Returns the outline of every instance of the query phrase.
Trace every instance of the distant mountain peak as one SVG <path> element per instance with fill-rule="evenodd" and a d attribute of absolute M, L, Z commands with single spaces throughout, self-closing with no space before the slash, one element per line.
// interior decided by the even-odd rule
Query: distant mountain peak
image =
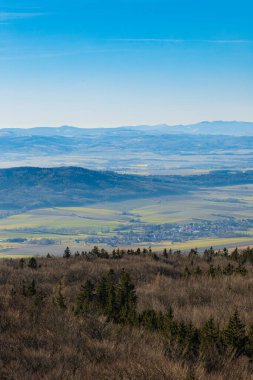
<path fill-rule="evenodd" d="M 249 136 L 253 136 L 253 122 L 237 121 L 221 121 L 203 121 L 193 124 L 188 124 L 170 125 L 166 124 L 148 125 L 127 126 L 123 126 L 116 128 L 82 128 L 68 125 L 64 125 L 55 127 L 36 127 L 28 129 L 17 128 L 9 129 L 8 128 L 0 129 L 0 137 L 5 136 L 51 136 L 74 137 L 94 135 L 99 135 L 112 133 L 114 134 L 129 131 L 137 131 L 144 134 L 154 134 L 158 135 L 165 134 L 176 134 L 211 135 Z"/>

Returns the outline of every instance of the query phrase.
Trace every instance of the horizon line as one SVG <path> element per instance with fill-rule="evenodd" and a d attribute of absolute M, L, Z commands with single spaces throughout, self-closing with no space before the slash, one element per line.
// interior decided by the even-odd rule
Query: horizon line
<path fill-rule="evenodd" d="M 104 126 L 98 127 L 85 127 L 70 125 L 63 125 L 65 124 L 59 125 L 48 126 L 44 125 L 43 126 L 23 127 L 1 127 L 0 125 L 0 130 L 14 130 L 18 129 L 22 130 L 23 129 L 27 130 L 31 129 L 50 128 L 54 129 L 63 128 L 87 129 L 112 129 L 123 128 L 144 127 L 157 127 L 161 126 L 174 127 L 186 126 L 197 125 L 207 123 L 211 124 L 214 123 L 238 123 L 253 124 L 253 121 L 235 120 L 201 120 L 203 121 L 191 122 L 187 123 L 169 124 L 165 122 L 166 123 L 150 124 L 138 124 L 120 125 L 113 127 L 114 126 L 102 127 Z"/>

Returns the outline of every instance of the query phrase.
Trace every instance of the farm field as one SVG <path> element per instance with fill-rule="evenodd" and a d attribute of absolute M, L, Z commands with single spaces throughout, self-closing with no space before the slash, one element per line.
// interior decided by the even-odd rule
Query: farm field
<path fill-rule="evenodd" d="M 246 185 L 209 189 L 182 196 L 171 196 L 138 200 L 102 203 L 87 207 L 64 207 L 37 209 L 22 213 L 7 216 L 0 218 L 0 255 L 42 255 L 48 253 L 61 254 L 66 245 L 70 245 L 74 249 L 82 251 L 96 244 L 110 247 L 130 245 L 123 239 L 127 234 L 127 239 L 132 239 L 131 246 L 145 246 L 150 245 L 155 248 L 160 249 L 166 247 L 176 249 L 188 249 L 193 246 L 202 249 L 212 245 L 218 247 L 238 245 L 243 246 L 253 244 L 253 225 L 246 228 L 244 220 L 252 220 L 253 199 L 252 195 L 253 185 Z M 178 229 L 185 229 L 188 225 L 192 226 L 199 225 L 204 222 L 206 223 L 206 229 L 205 236 L 200 236 L 193 231 L 179 241 L 168 238 L 165 231 L 161 239 L 145 240 L 146 229 L 158 226 L 162 228 L 176 225 Z M 214 235 L 208 226 L 218 222 L 218 226 L 229 225 L 232 220 L 235 224 L 231 235 L 222 234 Z M 144 236 L 140 240 L 138 236 Z M 199 230 L 199 226 L 194 228 Z"/>

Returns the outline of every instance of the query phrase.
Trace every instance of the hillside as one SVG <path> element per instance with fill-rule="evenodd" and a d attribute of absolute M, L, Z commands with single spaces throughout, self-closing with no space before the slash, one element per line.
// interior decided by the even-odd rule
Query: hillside
<path fill-rule="evenodd" d="M 44 168 L 23 167 L 19 168 L 4 169 L 0 170 L 0 208 L 3 209 L 35 208 L 53 206 L 83 205 L 100 201 L 127 199 L 163 194 L 174 193 L 180 191 L 171 184 L 170 189 L 168 186 L 168 181 L 162 181 L 160 178 L 125 175 L 121 175 L 111 172 L 99 172 L 76 167 Z"/>
<path fill-rule="evenodd" d="M 249 184 L 253 183 L 253 171 L 240 172 L 220 171 L 214 171 L 207 174 L 186 176 L 147 176 L 125 175 L 109 172 L 94 171 L 82 168 L 76 167 L 42 168 L 28 167 L 0 169 L 0 209 L 4 210 L 13 209 L 28 209 L 55 206 L 85 205 L 103 201 L 114 201 L 165 195 L 177 195 L 186 193 L 203 187 L 226 186 L 241 184 Z"/>
<path fill-rule="evenodd" d="M 94 248 L 89 252 L 76 252 L 65 249 L 64 257 L 51 257 L 0 261 L 0 358 L 0 379 L 95 380 L 134 380 L 188 380 L 192 379 L 219 380 L 244 380 L 252 378 L 253 341 L 252 266 L 253 252 L 250 248 L 239 253 L 236 249 L 230 257 L 226 250 L 217 252 L 211 249 L 200 255 L 193 249 L 186 255 L 177 252 L 167 251 L 154 253 L 149 249 L 116 250 L 110 255 L 105 249 Z"/>

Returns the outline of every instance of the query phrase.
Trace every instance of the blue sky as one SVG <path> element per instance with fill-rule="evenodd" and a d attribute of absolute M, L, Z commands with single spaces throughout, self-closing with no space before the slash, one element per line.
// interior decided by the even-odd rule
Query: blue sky
<path fill-rule="evenodd" d="M 166 123 L 170 124 L 189 123 L 204 120 L 244 120 L 253 121 L 253 26 L 252 21 L 253 1 L 181 0 L 45 0 L 41 2 L 33 0 L 0 0 L 0 127 L 29 127 L 43 125 L 74 125 L 82 127 L 91 127 Z"/>

